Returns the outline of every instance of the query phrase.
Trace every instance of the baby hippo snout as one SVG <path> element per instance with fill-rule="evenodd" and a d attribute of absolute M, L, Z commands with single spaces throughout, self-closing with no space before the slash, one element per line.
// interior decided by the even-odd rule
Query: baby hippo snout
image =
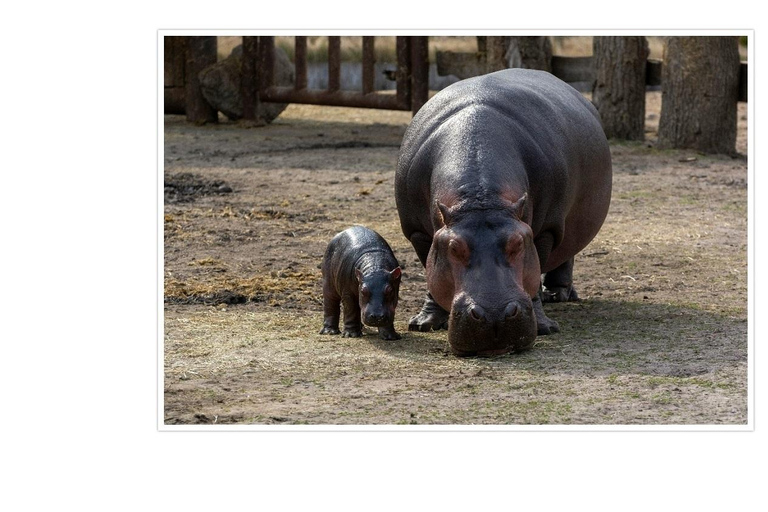
<path fill-rule="evenodd" d="M 390 317 L 383 311 L 376 311 L 370 312 L 366 311 L 363 318 L 363 322 L 367 325 L 373 327 L 380 327 L 390 322 Z"/>

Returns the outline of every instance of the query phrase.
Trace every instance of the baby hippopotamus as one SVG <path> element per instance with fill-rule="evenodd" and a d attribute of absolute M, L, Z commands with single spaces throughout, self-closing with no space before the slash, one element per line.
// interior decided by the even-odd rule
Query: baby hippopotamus
<path fill-rule="evenodd" d="M 339 334 L 340 304 L 344 304 L 344 324 L 343 337 L 362 337 L 362 323 L 372 327 L 378 327 L 379 338 L 386 340 L 395 340 L 400 339 L 393 324 L 401 276 L 401 269 L 390 247 L 384 238 L 374 231 L 362 226 L 353 226 L 337 234 L 328 244 L 322 265 L 323 289 L 324 325 L 319 334 Z"/>

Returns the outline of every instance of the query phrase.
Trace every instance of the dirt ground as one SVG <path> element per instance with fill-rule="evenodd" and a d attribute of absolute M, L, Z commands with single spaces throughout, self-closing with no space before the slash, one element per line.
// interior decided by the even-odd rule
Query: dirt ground
<path fill-rule="evenodd" d="M 648 92 L 646 143 L 611 143 L 614 173 L 613 199 L 607 219 L 596 239 L 576 258 L 574 280 L 582 302 L 545 305 L 549 316 L 560 323 L 561 333 L 538 338 L 531 351 L 489 358 L 457 358 L 448 352 L 446 332 L 408 333 L 406 321 L 420 309 L 425 292 L 424 272 L 410 244 L 401 233 L 394 202 L 393 181 L 399 145 L 411 113 L 292 105 L 269 127 L 246 129 L 224 119 L 219 125 L 193 126 L 181 116 L 165 116 L 164 306 L 164 424 L 454 424 L 638 424 L 747 424 L 747 195 L 746 104 L 740 104 L 738 156 L 708 156 L 689 151 L 655 149 L 661 93 Z M 377 229 L 389 242 L 405 271 L 395 325 L 403 339 L 384 342 L 369 328 L 361 339 L 317 335 L 322 325 L 321 259 L 329 238 L 354 223 Z"/>

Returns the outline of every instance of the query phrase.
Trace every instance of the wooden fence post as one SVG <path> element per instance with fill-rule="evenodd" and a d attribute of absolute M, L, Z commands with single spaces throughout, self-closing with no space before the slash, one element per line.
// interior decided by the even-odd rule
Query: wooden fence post
<path fill-rule="evenodd" d="M 185 40 L 185 107 L 187 120 L 197 124 L 216 123 L 218 119 L 218 112 L 208 104 L 203 96 L 198 77 L 199 73 L 206 67 L 217 62 L 217 38 L 213 36 L 201 37 L 197 36 L 193 37 L 187 36 Z"/>

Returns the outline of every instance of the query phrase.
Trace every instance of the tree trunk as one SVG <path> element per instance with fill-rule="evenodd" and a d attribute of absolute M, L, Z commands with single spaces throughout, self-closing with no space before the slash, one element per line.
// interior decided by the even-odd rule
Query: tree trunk
<path fill-rule="evenodd" d="M 660 120 L 658 145 L 662 148 L 689 148 L 709 153 L 734 153 L 737 128 L 737 106 L 740 62 L 737 37 L 704 36 L 700 37 L 671 37 L 667 39 L 662 74 L 662 107 Z"/>
<path fill-rule="evenodd" d="M 485 58 L 487 73 L 509 68 L 516 68 L 537 69 L 552 72 L 552 48 L 548 37 L 540 36 L 477 36 L 478 50 Z"/>
<path fill-rule="evenodd" d="M 551 43 L 548 37 L 518 36 L 508 37 L 508 45 L 506 56 L 509 67 L 543 70 L 552 73 L 552 48 Z"/>
<path fill-rule="evenodd" d="M 607 137 L 628 140 L 644 140 L 645 109 L 646 68 L 649 51 L 647 39 L 643 36 L 619 37 L 608 37 L 600 36 L 593 39 L 593 51 L 595 66 L 595 81 L 593 89 L 593 101 L 602 118 L 603 127 Z"/>

